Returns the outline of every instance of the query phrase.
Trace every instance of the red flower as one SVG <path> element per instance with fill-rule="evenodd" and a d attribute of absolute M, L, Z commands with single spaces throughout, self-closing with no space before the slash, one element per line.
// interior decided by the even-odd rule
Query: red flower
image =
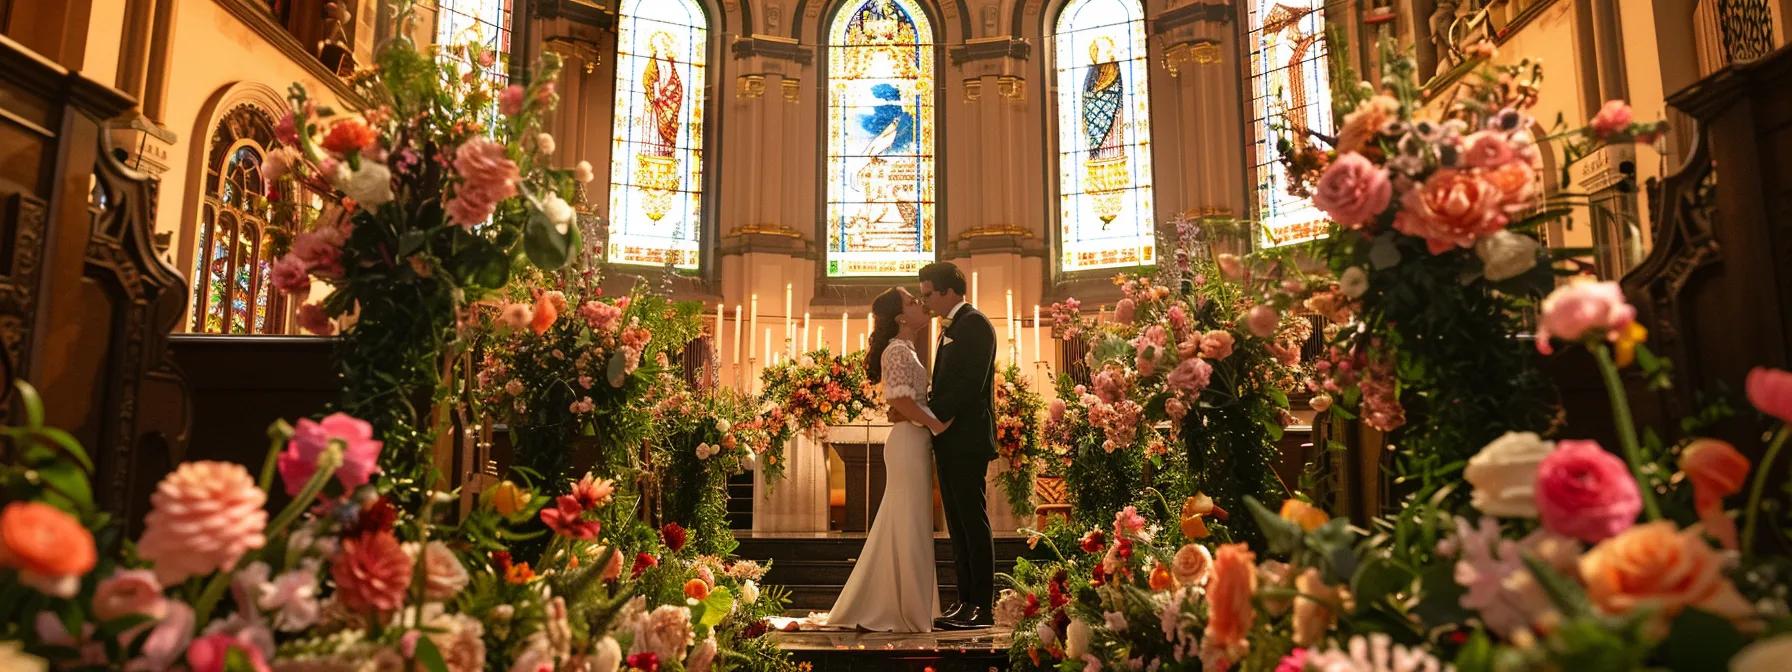
<path fill-rule="evenodd" d="M 500 550 L 491 552 L 491 561 L 498 574 L 503 574 L 507 573 L 512 564 L 512 559 L 511 554 L 507 551 Z"/>
<path fill-rule="evenodd" d="M 324 149 L 336 154 L 345 154 L 370 148 L 378 142 L 378 133 L 368 126 L 361 119 L 351 118 L 335 123 L 321 143 Z"/>
<path fill-rule="evenodd" d="M 664 525 L 661 530 L 662 539 L 669 550 L 676 553 L 684 547 L 687 539 L 687 534 L 685 530 L 675 522 L 669 522 Z"/>
<path fill-rule="evenodd" d="M 1090 585 L 1094 587 L 1102 587 L 1107 581 L 1107 573 L 1102 566 L 1098 564 L 1092 570 Z"/>
<path fill-rule="evenodd" d="M 1040 611 L 1040 603 L 1036 594 L 1028 594 L 1023 611 L 1023 617 L 1030 618 L 1037 616 Z"/>
<path fill-rule="evenodd" d="M 563 495 L 557 498 L 555 508 L 544 508 L 540 513 L 540 519 L 557 534 L 568 537 L 587 540 L 595 538 L 601 529 L 601 521 L 583 519 L 583 509 L 576 498 L 570 495 Z"/>
<path fill-rule="evenodd" d="M 1080 542 L 1080 547 L 1087 553 L 1100 553 L 1105 547 L 1105 535 L 1100 529 L 1092 530 L 1083 537 Z"/>
<path fill-rule="evenodd" d="M 403 606 L 405 594 L 411 578 L 411 561 L 391 531 L 377 532 L 342 541 L 340 552 L 332 563 L 331 574 L 337 586 L 336 595 L 343 605 L 356 612 L 371 612 L 379 614 L 389 614 Z"/>
<path fill-rule="evenodd" d="M 627 659 L 627 663 L 630 668 L 641 670 L 645 672 L 657 672 L 660 664 L 656 653 L 649 651 L 629 655 Z"/>
<path fill-rule="evenodd" d="M 353 526 L 343 532 L 343 537 L 356 537 L 366 534 L 392 530 L 397 517 L 397 510 L 388 498 L 381 496 L 361 510 Z"/>
<path fill-rule="evenodd" d="M 645 571 L 652 567 L 657 566 L 658 562 L 656 557 L 646 552 L 637 553 L 634 563 L 631 576 L 637 578 Z"/>

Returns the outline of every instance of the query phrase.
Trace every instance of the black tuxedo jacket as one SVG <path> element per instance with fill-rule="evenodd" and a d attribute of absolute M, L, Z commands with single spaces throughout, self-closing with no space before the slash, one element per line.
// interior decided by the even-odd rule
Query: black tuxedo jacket
<path fill-rule="evenodd" d="M 996 458 L 993 383 L 996 348 L 995 333 L 989 319 L 967 303 L 942 334 L 933 368 L 929 407 L 940 420 L 953 422 L 946 431 L 935 437 L 934 447 L 937 457 L 942 460 L 987 462 Z"/>

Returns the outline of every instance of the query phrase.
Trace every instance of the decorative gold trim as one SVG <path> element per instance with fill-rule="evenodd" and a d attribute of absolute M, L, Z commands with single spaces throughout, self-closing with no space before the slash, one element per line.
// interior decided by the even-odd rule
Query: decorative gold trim
<path fill-rule="evenodd" d="M 995 225 L 973 228 L 961 233 L 958 240 L 968 240 L 989 237 L 1004 237 L 1031 238 L 1035 236 L 1031 230 L 1014 225 Z"/>
<path fill-rule="evenodd" d="M 1177 212 L 1173 219 L 1181 219 L 1186 220 L 1210 218 L 1234 218 L 1233 210 L 1226 206 L 1198 206 Z"/>
<path fill-rule="evenodd" d="M 1198 40 L 1198 41 L 1178 43 L 1166 46 L 1163 57 L 1163 65 L 1172 77 L 1178 77 L 1182 68 L 1187 65 L 1218 65 L 1224 61 L 1218 42 L 1210 40 Z"/>
<path fill-rule="evenodd" d="M 602 61 L 602 55 L 594 45 L 575 37 L 562 35 L 545 38 L 543 42 L 543 47 L 545 51 L 554 53 L 568 59 L 576 58 L 581 61 L 584 74 L 589 75 L 593 74 Z"/>
<path fill-rule="evenodd" d="M 749 235 L 760 235 L 782 237 L 799 240 L 803 238 L 801 233 L 787 226 L 775 224 L 756 224 L 737 227 L 730 232 L 730 237 L 743 237 Z"/>
<path fill-rule="evenodd" d="M 756 74 L 750 74 L 737 77 L 737 98 L 760 98 L 765 92 L 764 75 Z"/>
<path fill-rule="evenodd" d="M 982 82 L 980 78 L 964 79 L 964 102 L 975 102 L 981 99 L 981 86 Z"/>
<path fill-rule="evenodd" d="M 1025 80 L 1016 76 L 1005 75 L 997 77 L 997 91 L 1002 97 L 1014 100 L 1021 100 L 1025 94 Z"/>
<path fill-rule="evenodd" d="M 791 103 L 799 102 L 800 98 L 800 78 L 784 77 L 780 82 L 784 100 Z"/>

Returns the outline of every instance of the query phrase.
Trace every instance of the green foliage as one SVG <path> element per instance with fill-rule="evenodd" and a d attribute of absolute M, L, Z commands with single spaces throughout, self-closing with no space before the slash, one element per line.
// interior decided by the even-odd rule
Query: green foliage
<path fill-rule="evenodd" d="M 998 477 L 1011 509 L 1018 516 L 1030 515 L 1035 510 L 1032 499 L 1035 479 L 1045 452 L 1041 417 L 1045 410 L 1044 400 L 1031 386 L 1019 366 L 1011 363 L 1005 370 L 999 372 L 995 389 L 996 428 L 998 455 L 1005 463 Z"/>

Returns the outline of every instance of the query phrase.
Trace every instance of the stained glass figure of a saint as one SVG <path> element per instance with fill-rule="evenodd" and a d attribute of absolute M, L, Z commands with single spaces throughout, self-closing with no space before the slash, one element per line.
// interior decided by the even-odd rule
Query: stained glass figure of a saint
<path fill-rule="evenodd" d="M 699 267 L 702 228 L 703 82 L 708 44 L 706 16 L 694 0 L 629 0 L 622 4 L 619 21 L 615 116 L 612 141 L 608 260 L 616 263 L 664 266 L 693 270 Z"/>
<path fill-rule="evenodd" d="M 1153 218 L 1148 82 L 1143 11 L 1138 0 L 1072 0 L 1059 15 L 1052 38 L 1058 89 L 1059 215 L 1060 270 L 1073 271 L 1144 265 L 1155 263 L 1156 228 Z"/>

